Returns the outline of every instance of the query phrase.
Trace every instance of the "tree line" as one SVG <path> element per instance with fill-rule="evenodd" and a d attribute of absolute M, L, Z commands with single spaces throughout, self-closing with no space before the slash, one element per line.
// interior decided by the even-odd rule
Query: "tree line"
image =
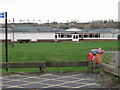
<path fill-rule="evenodd" d="M 38 21 L 34 20 L 30 21 L 29 19 L 27 20 L 19 20 L 19 23 L 15 23 L 14 21 L 14 25 L 17 26 L 22 26 L 20 25 L 24 26 L 23 25 L 29 26 L 27 25 L 34 26 L 47 26 L 58 29 L 67 29 L 73 27 L 81 29 L 88 28 L 98 29 L 101 28 L 120 28 L 120 22 L 112 20 L 113 19 L 109 20 L 98 20 L 87 22 L 80 22 L 79 20 L 75 20 L 71 21 L 67 20 L 66 21 L 65 23 L 60 22 L 59 24 L 57 21 L 54 21 L 50 22 L 50 20 L 48 20 L 44 23 L 41 23 L 41 20 L 36 20 Z M 8 23 L 9 21 L 9 27 L 12 27 L 13 23 L 13 22 L 9 20 Z M 4 28 L 4 25 L 3 26 Z"/>

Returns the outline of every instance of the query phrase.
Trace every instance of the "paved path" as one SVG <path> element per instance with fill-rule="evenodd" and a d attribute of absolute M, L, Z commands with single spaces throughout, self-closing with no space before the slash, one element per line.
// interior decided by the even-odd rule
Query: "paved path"
<path fill-rule="evenodd" d="M 95 81 L 95 77 L 97 77 L 93 74 L 80 73 L 82 74 L 78 73 L 75 73 L 77 74 L 26 74 L 22 75 L 18 74 L 8 75 L 4 75 L 1 77 L 2 81 L 2 88 L 102 88 L 102 86 L 101 86 Z"/>

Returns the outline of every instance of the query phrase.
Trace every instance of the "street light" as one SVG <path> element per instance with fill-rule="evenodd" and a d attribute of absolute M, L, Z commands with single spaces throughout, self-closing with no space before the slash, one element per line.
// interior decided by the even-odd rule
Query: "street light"
<path fill-rule="evenodd" d="M 14 17 L 13 20 L 13 36 L 12 47 L 14 47 Z"/>

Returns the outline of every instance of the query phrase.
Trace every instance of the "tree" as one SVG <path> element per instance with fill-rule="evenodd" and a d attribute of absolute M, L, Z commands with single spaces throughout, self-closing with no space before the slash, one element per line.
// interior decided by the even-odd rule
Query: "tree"
<path fill-rule="evenodd" d="M 90 28 L 95 28 L 93 29 L 101 28 L 101 23 L 98 21 L 94 21 L 90 23 Z"/>
<path fill-rule="evenodd" d="M 68 29 L 69 27 L 69 25 L 63 24 L 59 24 L 58 27 L 60 29 Z"/>

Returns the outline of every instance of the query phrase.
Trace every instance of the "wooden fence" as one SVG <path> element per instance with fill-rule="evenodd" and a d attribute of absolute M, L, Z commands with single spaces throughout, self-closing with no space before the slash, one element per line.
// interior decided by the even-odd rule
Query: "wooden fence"
<path fill-rule="evenodd" d="M 27 62 L 29 63 L 25 62 L 27 63 L 23 62 L 18 62 L 20 63 L 16 62 L 18 63 L 8 63 L 8 68 L 39 68 L 41 70 L 47 67 L 82 67 L 87 66 L 87 61 L 65 61 L 61 62 Z M 103 70 L 117 76 L 120 76 L 120 68 L 117 68 L 113 66 L 103 63 L 102 64 L 102 70 Z M 6 63 L 0 63 L 0 68 L 6 68 Z"/>
<path fill-rule="evenodd" d="M 76 67 L 87 66 L 87 62 L 85 61 L 66 61 L 62 62 L 32 62 L 24 63 L 26 62 L 21 62 L 17 63 L 19 62 L 15 63 L 8 63 L 8 67 L 7 68 L 39 68 L 41 70 L 47 67 Z M 6 64 L 7 63 L 2 63 L 0 66 L 0 68 L 6 68 Z"/>
<path fill-rule="evenodd" d="M 104 70 L 104 71 L 117 76 L 120 76 L 120 68 L 115 67 L 108 64 L 102 63 L 102 70 Z"/>

